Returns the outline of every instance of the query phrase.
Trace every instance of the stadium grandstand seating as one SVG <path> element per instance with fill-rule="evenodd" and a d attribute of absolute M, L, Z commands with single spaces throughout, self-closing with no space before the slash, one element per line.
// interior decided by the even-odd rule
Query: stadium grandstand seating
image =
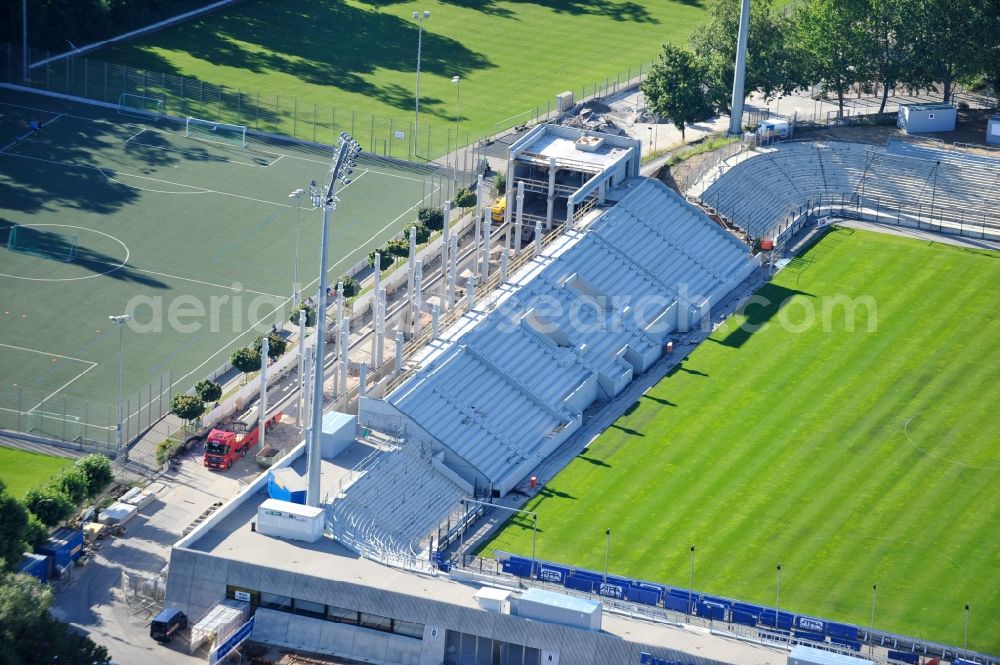
<path fill-rule="evenodd" d="M 423 538 L 435 528 L 441 515 L 445 515 L 462 498 L 470 494 L 469 488 L 447 473 L 436 468 L 433 457 L 442 453 L 421 442 L 414 442 L 403 447 L 382 453 L 372 466 L 327 505 L 327 520 L 336 539 L 357 549 L 366 550 L 379 558 L 387 556 L 403 562 L 421 554 Z"/>
<path fill-rule="evenodd" d="M 621 199 L 583 230 L 571 230 L 511 279 L 502 302 L 495 308 L 482 303 L 426 349 L 417 369 L 383 400 L 363 399 L 359 418 L 365 426 L 395 428 L 407 442 L 420 440 L 444 453 L 443 464 L 476 491 L 506 495 L 580 426 L 583 411 L 594 402 L 612 399 L 662 355 L 664 342 L 673 333 L 684 333 L 754 270 L 748 247 L 660 182 L 646 179 L 632 182 Z M 406 517 L 400 506 L 412 479 L 378 480 L 396 472 L 388 461 L 372 469 L 333 504 L 331 517 L 355 549 L 403 552 L 422 534 L 402 523 L 434 527 L 458 501 L 458 495 L 437 492 L 434 500 L 415 499 L 423 517 Z"/>
<path fill-rule="evenodd" d="M 980 234 L 1000 235 L 1000 159 L 922 143 L 891 141 L 887 148 L 849 142 L 791 142 L 754 150 L 740 152 L 721 167 L 710 184 L 695 188 L 694 195 L 702 204 L 755 238 L 775 238 L 805 211 L 828 206 L 868 218 L 875 217 L 909 225 L 939 225 L 964 234 L 978 228 Z"/>

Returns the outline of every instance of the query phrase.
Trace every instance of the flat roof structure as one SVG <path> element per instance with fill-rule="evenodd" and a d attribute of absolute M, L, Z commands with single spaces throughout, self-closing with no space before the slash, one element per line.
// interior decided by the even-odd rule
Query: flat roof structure
<path fill-rule="evenodd" d="M 529 588 L 520 595 L 522 599 L 554 606 L 567 610 L 584 613 L 589 613 L 601 605 L 600 601 L 576 597 L 537 588 Z"/>
<path fill-rule="evenodd" d="M 469 634 L 561 654 L 561 662 L 582 665 L 607 665 L 611 663 L 638 663 L 642 651 L 698 665 L 735 664 L 786 665 L 787 651 L 709 634 L 707 630 L 632 618 L 605 610 L 601 632 L 592 632 L 480 609 L 477 595 L 531 598 L 565 596 L 540 589 L 521 589 L 510 579 L 507 591 L 486 590 L 480 581 L 464 572 L 417 574 L 363 558 L 327 537 L 313 544 L 270 537 L 252 529 L 258 507 L 267 500 L 266 490 L 249 488 L 173 548 L 171 555 L 166 604 L 184 609 L 195 622 L 237 590 L 252 594 L 257 613 L 253 638 L 267 643 L 325 652 L 375 662 L 438 665 L 444 660 L 448 634 Z M 371 446 L 358 441 L 335 459 L 322 461 L 323 494 L 332 493 L 350 477 L 352 468 L 372 452 Z M 377 629 L 317 617 L 317 613 L 338 617 L 346 610 L 365 612 L 406 627 L 421 626 L 418 638 Z M 591 598 L 570 598 L 564 602 L 591 609 L 601 601 Z M 291 466 L 302 473 L 306 462 L 303 454 Z M 286 609 L 273 609 L 287 600 Z"/>
<path fill-rule="evenodd" d="M 582 169 L 589 169 L 596 173 L 610 166 L 627 154 L 631 146 L 612 143 L 601 135 L 601 142 L 591 150 L 581 150 L 581 137 L 570 135 L 565 136 L 554 132 L 557 127 L 553 125 L 549 133 L 544 133 L 523 144 L 516 157 L 525 160 L 538 159 L 547 164 L 550 158 L 554 158 L 558 164 L 572 165 Z"/>

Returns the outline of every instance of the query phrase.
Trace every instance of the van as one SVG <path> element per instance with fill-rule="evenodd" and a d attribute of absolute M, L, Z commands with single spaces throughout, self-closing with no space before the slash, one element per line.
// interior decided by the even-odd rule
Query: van
<path fill-rule="evenodd" d="M 150 636 L 155 640 L 159 642 L 169 642 L 175 634 L 187 627 L 188 620 L 185 614 L 177 608 L 166 608 L 157 615 L 152 621 L 150 625 Z"/>
<path fill-rule="evenodd" d="M 491 208 L 491 221 L 500 223 L 504 222 L 506 203 L 506 197 L 502 196 L 495 201 Z"/>

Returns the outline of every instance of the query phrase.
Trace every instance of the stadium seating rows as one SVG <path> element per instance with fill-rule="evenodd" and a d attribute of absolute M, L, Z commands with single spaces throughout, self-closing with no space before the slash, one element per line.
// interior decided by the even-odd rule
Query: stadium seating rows
<path fill-rule="evenodd" d="M 459 476 L 470 469 L 505 494 L 581 424 L 583 410 L 597 399 L 610 399 L 661 356 L 664 339 L 686 318 L 693 325 L 702 315 L 703 307 L 723 297 L 754 269 L 747 247 L 657 180 L 641 180 L 558 257 L 534 261 L 535 271 L 502 305 L 485 316 L 481 310 L 472 315 L 480 320 L 457 338 L 439 341 L 424 365 L 384 400 L 448 452 L 449 464 Z M 405 551 L 421 527 L 436 525 L 458 501 L 458 495 L 440 492 L 441 501 L 418 498 L 410 502 L 424 515 L 408 517 L 413 529 L 399 522 L 409 481 L 393 478 L 393 466 L 387 462 L 373 469 L 333 505 L 333 516 L 345 537 L 373 550 Z M 629 307 L 644 299 L 655 303 L 650 320 L 630 315 Z"/>
<path fill-rule="evenodd" d="M 894 141 L 887 149 L 858 143 L 822 142 L 792 142 L 758 150 L 749 160 L 744 153 L 732 159 L 733 164 L 699 195 L 700 202 L 755 238 L 772 237 L 809 204 L 827 198 L 843 197 L 856 206 L 860 200 L 866 210 L 873 209 L 914 220 L 942 222 L 957 225 L 979 225 L 1000 228 L 1000 159 Z"/>
<path fill-rule="evenodd" d="M 327 519 L 335 538 L 353 546 L 368 546 L 381 557 L 390 554 L 403 561 L 419 554 L 421 540 L 437 526 L 439 518 L 467 494 L 458 484 L 435 468 L 431 462 L 432 451 L 428 447 L 416 444 L 382 454 L 373 466 L 331 503 L 327 505 Z"/>

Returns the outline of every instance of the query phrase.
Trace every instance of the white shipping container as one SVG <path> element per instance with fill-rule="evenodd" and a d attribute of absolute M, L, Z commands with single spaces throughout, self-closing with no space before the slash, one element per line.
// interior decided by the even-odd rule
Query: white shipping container
<path fill-rule="evenodd" d="M 545 622 L 560 624 L 593 631 L 601 631 L 602 607 L 600 601 L 579 598 L 535 588 L 531 588 L 523 593 L 516 603 L 517 616 Z"/>
<path fill-rule="evenodd" d="M 118 501 L 136 506 L 140 511 L 154 501 L 157 496 L 153 493 L 136 487 L 131 489 L 123 495 Z"/>
<path fill-rule="evenodd" d="M 316 542 L 322 537 L 324 529 L 324 516 L 325 512 L 323 508 L 303 505 L 274 499 L 267 499 L 258 507 L 258 519 L 257 530 L 265 535 L 293 540 L 299 540 L 307 542 Z"/>
<path fill-rule="evenodd" d="M 134 505 L 117 501 L 101 511 L 98 522 L 111 526 L 119 525 L 123 524 L 133 517 L 138 513 L 138 508 Z"/>

